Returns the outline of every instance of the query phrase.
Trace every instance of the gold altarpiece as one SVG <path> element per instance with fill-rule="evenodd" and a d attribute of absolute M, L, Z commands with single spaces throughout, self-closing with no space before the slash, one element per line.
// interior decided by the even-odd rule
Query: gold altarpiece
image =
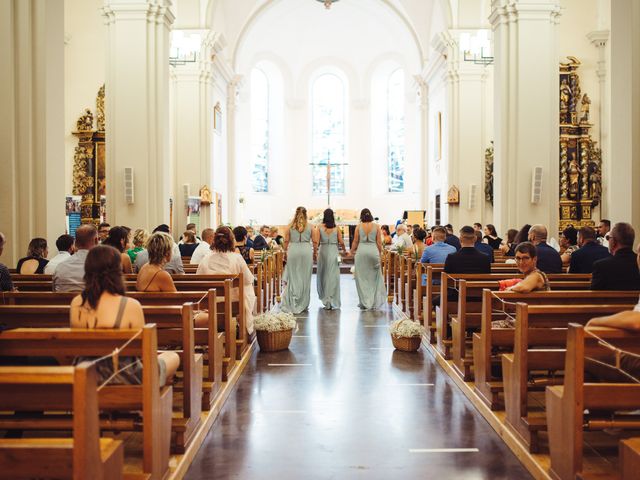
<path fill-rule="evenodd" d="M 591 101 L 586 93 L 581 94 L 580 81 L 577 71 L 581 62 L 574 57 L 568 57 L 569 62 L 560 64 L 560 208 L 560 232 L 569 225 L 576 227 L 595 225 L 592 215 L 593 209 L 601 202 L 602 181 L 601 177 L 602 167 L 601 150 L 596 146 L 597 142 L 591 139 L 590 130 L 593 126 L 589 121 Z"/>
<path fill-rule="evenodd" d="M 105 144 L 105 89 L 104 85 L 99 89 L 96 99 L 95 129 L 94 125 L 94 115 L 90 109 L 85 109 L 85 113 L 77 119 L 76 131 L 72 132 L 78 139 L 78 145 L 75 149 L 73 171 L 73 194 L 81 196 L 81 223 L 100 224 L 100 197 L 106 195 Z"/>

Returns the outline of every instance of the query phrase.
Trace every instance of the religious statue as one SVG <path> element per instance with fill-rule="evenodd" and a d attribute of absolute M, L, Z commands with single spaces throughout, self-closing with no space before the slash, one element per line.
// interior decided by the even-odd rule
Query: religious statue
<path fill-rule="evenodd" d="M 456 205 L 460 203 L 460 194 L 459 190 L 457 186 L 454 185 L 449 188 L 447 195 L 447 203 L 450 205 Z"/>
<path fill-rule="evenodd" d="M 560 92 L 560 112 L 568 112 L 571 96 L 571 89 L 568 84 L 566 79 L 563 79 L 561 83 Z"/>
<path fill-rule="evenodd" d="M 567 171 L 568 167 L 568 159 L 567 146 L 564 142 L 561 146 L 561 163 L 560 161 L 561 169 L 561 181 L 560 192 L 562 198 L 568 198 L 569 191 L 568 184 L 568 175 Z"/>
<path fill-rule="evenodd" d="M 589 114 L 591 101 L 586 93 L 582 96 L 581 106 L 580 123 L 588 123 L 589 119 Z"/>
<path fill-rule="evenodd" d="M 212 194 L 208 186 L 206 185 L 201 188 L 199 193 L 200 195 L 200 204 L 203 205 L 210 205 L 212 202 Z"/>
<path fill-rule="evenodd" d="M 79 117 L 77 121 L 77 131 L 91 131 L 93 128 L 93 115 L 90 109 L 85 109 L 85 114 Z"/>
<path fill-rule="evenodd" d="M 578 199 L 579 191 L 579 177 L 580 171 L 575 152 L 573 152 L 571 162 L 570 160 L 568 168 L 569 184 L 569 196 L 574 199 Z"/>
<path fill-rule="evenodd" d="M 491 146 L 485 150 L 485 200 L 493 204 L 493 193 L 494 171 L 494 150 L 493 141 L 491 141 Z"/>

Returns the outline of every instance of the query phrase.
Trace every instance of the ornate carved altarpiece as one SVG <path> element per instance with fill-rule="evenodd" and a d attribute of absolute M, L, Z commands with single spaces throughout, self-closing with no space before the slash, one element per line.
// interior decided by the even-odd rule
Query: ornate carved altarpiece
<path fill-rule="evenodd" d="M 77 119 L 76 131 L 72 132 L 78 139 L 78 145 L 75 149 L 73 172 L 73 195 L 81 195 L 81 222 L 98 224 L 100 220 L 100 197 L 106 194 L 106 176 L 105 163 L 106 159 L 105 144 L 105 89 L 104 85 L 99 89 L 96 99 L 95 129 L 94 125 L 94 115 L 90 109 L 85 109 L 85 113 Z"/>
<path fill-rule="evenodd" d="M 602 183 L 602 165 L 601 150 L 596 146 L 597 142 L 591 138 L 590 129 L 594 126 L 589 121 L 591 101 L 586 93 L 582 94 L 578 72 L 580 61 L 574 57 L 568 57 L 569 62 L 560 64 L 560 210 L 560 219 L 559 230 L 561 231 L 569 225 L 576 227 L 595 225 L 592 215 L 593 208 L 599 205 L 601 199 Z"/>

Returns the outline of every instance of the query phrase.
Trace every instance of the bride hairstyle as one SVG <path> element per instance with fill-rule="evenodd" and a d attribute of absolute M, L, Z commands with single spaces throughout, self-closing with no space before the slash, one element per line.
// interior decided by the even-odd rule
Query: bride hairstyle
<path fill-rule="evenodd" d="M 307 225 L 307 211 L 305 207 L 299 206 L 301 207 L 297 207 L 294 217 L 289 226 L 290 228 L 301 232 L 305 230 Z"/>

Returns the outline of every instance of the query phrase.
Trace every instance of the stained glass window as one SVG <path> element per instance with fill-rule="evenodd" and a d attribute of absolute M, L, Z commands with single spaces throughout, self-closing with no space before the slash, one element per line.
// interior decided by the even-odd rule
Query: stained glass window
<path fill-rule="evenodd" d="M 269 82 L 267 77 L 262 70 L 254 68 L 251 73 L 251 136 L 252 158 L 252 191 L 261 193 L 269 191 L 269 167 L 270 145 L 270 135 Z"/>
<path fill-rule="evenodd" d="M 330 182 L 332 194 L 345 194 L 345 140 L 345 105 L 346 95 L 344 83 L 336 74 L 327 73 L 320 76 L 314 81 L 312 89 L 312 165 L 312 191 L 314 195 L 327 194 L 327 166 L 328 162 L 336 166 L 330 167 Z"/>
<path fill-rule="evenodd" d="M 405 90 L 405 78 L 403 70 L 398 69 L 390 75 L 387 87 L 387 154 L 388 176 L 388 188 L 389 192 L 404 192 L 405 186 Z"/>

